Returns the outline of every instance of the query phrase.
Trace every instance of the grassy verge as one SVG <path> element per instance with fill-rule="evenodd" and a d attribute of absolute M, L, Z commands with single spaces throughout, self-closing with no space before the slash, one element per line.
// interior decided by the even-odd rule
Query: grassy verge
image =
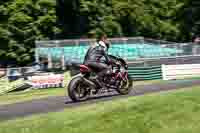
<path fill-rule="evenodd" d="M 120 133 L 124 132 L 127 133 L 131 132 L 138 133 L 160 133 L 158 132 L 167 133 L 199 133 L 200 127 L 200 97 L 199 99 L 200 91 L 200 87 L 194 87 L 190 89 L 181 90 L 168 93 L 154 94 L 144 96 L 136 97 L 132 97 L 127 99 L 111 101 L 107 102 L 90 105 L 71 109 L 67 109 L 63 112 L 51 113 L 35 116 L 27 118 L 9 121 L 0 123 L 0 133 L 43 133 L 67 133 L 108 133 Z"/>
<path fill-rule="evenodd" d="M 65 94 L 65 89 L 63 88 L 53 88 L 49 89 L 42 89 L 26 91 L 20 92 L 16 92 L 10 93 L 0 96 L 0 105 L 2 105 L 14 103 L 26 101 L 30 100 L 43 98 L 51 96 L 64 96 Z"/>

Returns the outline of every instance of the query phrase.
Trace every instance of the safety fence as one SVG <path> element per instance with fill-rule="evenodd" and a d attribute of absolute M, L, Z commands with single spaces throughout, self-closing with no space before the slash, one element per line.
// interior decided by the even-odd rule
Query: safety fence
<path fill-rule="evenodd" d="M 192 43 L 177 43 L 151 39 L 141 37 L 131 38 L 121 37 L 123 38 L 111 38 L 109 39 L 111 43 L 112 44 L 110 50 L 109 48 L 109 53 L 113 55 L 122 57 L 124 59 L 129 62 L 137 60 L 155 59 L 166 58 L 176 58 L 188 56 L 196 56 L 200 55 L 200 45 Z M 95 40 L 96 39 L 76 39 L 72 40 L 60 40 L 40 41 L 36 41 L 35 57 L 37 62 L 43 62 L 43 61 L 48 63 L 48 68 L 52 68 L 56 67 L 64 68 L 64 65 L 69 63 L 82 63 L 84 59 L 84 57 L 89 46 L 94 44 Z"/>
<path fill-rule="evenodd" d="M 165 64 L 165 61 L 163 61 L 163 64 L 160 64 L 161 61 L 160 60 L 156 61 L 150 61 L 148 62 L 152 64 L 157 64 L 153 66 L 150 65 L 150 66 L 143 64 L 144 62 L 136 65 L 136 63 L 130 64 L 129 63 L 128 71 L 130 78 L 134 80 L 143 80 L 166 79 L 170 79 L 184 77 L 196 77 L 200 75 L 200 69 L 199 58 L 195 57 L 196 58 L 191 58 L 190 56 L 190 58 L 183 60 L 181 58 L 180 64 L 174 64 L 174 60 L 167 60 Z M 40 83 L 39 77 L 37 77 L 38 70 L 42 70 L 41 69 L 32 67 L 29 68 L 8 68 L 7 71 L 7 77 L 12 80 L 15 80 L 21 78 L 33 76 L 37 76 L 33 78 L 35 79 L 33 80 L 38 79 Z M 79 68 L 77 64 L 76 69 L 73 65 L 72 69 L 64 70 L 67 71 L 71 71 L 72 76 L 78 73 L 79 73 Z M 31 69 L 27 71 L 22 71 L 23 69 L 28 70 L 26 69 Z M 41 82 L 43 82 L 43 78 L 42 77 Z M 188 63 L 186 63 L 187 61 L 188 59 Z M 64 72 L 62 71 L 63 72 L 58 72 L 60 73 Z"/>
<path fill-rule="evenodd" d="M 161 66 L 149 66 L 145 67 L 129 67 L 128 72 L 131 79 L 136 80 L 151 80 L 158 79 L 162 79 L 162 70 Z"/>
<path fill-rule="evenodd" d="M 26 67 L 19 67 L 13 68 L 15 67 L 11 68 L 7 68 L 6 71 L 6 75 L 7 77 L 12 76 L 16 76 L 20 77 L 26 75 L 27 74 L 34 73 L 41 69 L 42 68 L 38 65 L 34 65 L 36 66 Z"/>
<path fill-rule="evenodd" d="M 200 77 L 200 64 L 188 64 L 170 65 L 166 65 L 162 64 L 164 65 L 150 66 L 140 66 L 136 67 L 130 64 L 128 70 L 129 76 L 133 81 L 150 80 L 160 79 L 167 80 L 190 78 L 196 77 Z M 51 74 L 49 73 L 32 76 L 27 77 L 27 80 L 24 80 L 21 78 L 12 82 L 11 82 L 6 78 L 1 78 L 0 81 L 0 94 L 4 94 L 5 93 L 16 89 L 20 87 L 22 87 L 28 84 L 32 86 L 34 88 L 51 88 L 62 87 L 66 86 L 69 81 L 73 75 L 72 74 L 71 76 L 69 72 L 63 72 L 65 73 L 57 74 Z"/>

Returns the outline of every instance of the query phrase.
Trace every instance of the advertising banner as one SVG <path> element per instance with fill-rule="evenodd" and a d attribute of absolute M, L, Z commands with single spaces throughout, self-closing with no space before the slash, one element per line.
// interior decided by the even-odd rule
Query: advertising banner
<path fill-rule="evenodd" d="M 57 75 L 53 75 L 37 76 L 33 76 L 28 78 L 30 84 L 35 88 L 50 88 L 63 87 L 64 85 L 64 75 L 60 74 L 55 74 Z"/>

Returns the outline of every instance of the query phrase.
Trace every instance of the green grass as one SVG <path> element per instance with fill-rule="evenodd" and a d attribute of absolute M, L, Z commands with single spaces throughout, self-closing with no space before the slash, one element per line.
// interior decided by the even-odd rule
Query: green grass
<path fill-rule="evenodd" d="M 12 103 L 16 103 L 20 102 L 27 101 L 35 99 L 39 99 L 51 96 L 63 96 L 67 93 L 65 93 L 65 89 L 63 88 L 52 88 L 50 89 L 42 89 L 26 91 L 20 92 L 16 92 L 10 93 L 0 96 L 0 105 L 10 104 Z"/>
<path fill-rule="evenodd" d="M 67 109 L 62 112 L 43 114 L 26 118 L 8 121 L 0 123 L 0 133 L 124 133 L 161 133 L 199 133 L 200 129 L 200 97 L 200 86 L 198 87 L 194 87 L 190 89 L 186 89 L 172 92 L 166 92 L 158 94 L 154 94 L 137 97 L 133 97 L 126 99 L 117 100 L 84 106 L 71 109 Z"/>

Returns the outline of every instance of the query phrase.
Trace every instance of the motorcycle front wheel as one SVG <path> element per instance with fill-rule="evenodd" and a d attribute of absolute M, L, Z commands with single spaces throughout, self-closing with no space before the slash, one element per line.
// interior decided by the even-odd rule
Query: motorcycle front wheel
<path fill-rule="evenodd" d="M 76 76 L 78 77 L 73 78 L 70 82 L 68 86 L 68 95 L 72 101 L 76 102 L 81 101 L 83 101 L 87 99 L 89 95 L 87 94 L 89 93 L 87 89 L 88 88 L 84 83 L 83 85 L 82 77 L 80 76 Z"/>
<path fill-rule="evenodd" d="M 126 81 L 121 81 L 120 85 L 116 90 L 119 94 L 124 95 L 129 94 L 129 93 L 131 90 L 133 86 L 133 81 L 132 81 L 128 79 L 124 80 Z"/>

